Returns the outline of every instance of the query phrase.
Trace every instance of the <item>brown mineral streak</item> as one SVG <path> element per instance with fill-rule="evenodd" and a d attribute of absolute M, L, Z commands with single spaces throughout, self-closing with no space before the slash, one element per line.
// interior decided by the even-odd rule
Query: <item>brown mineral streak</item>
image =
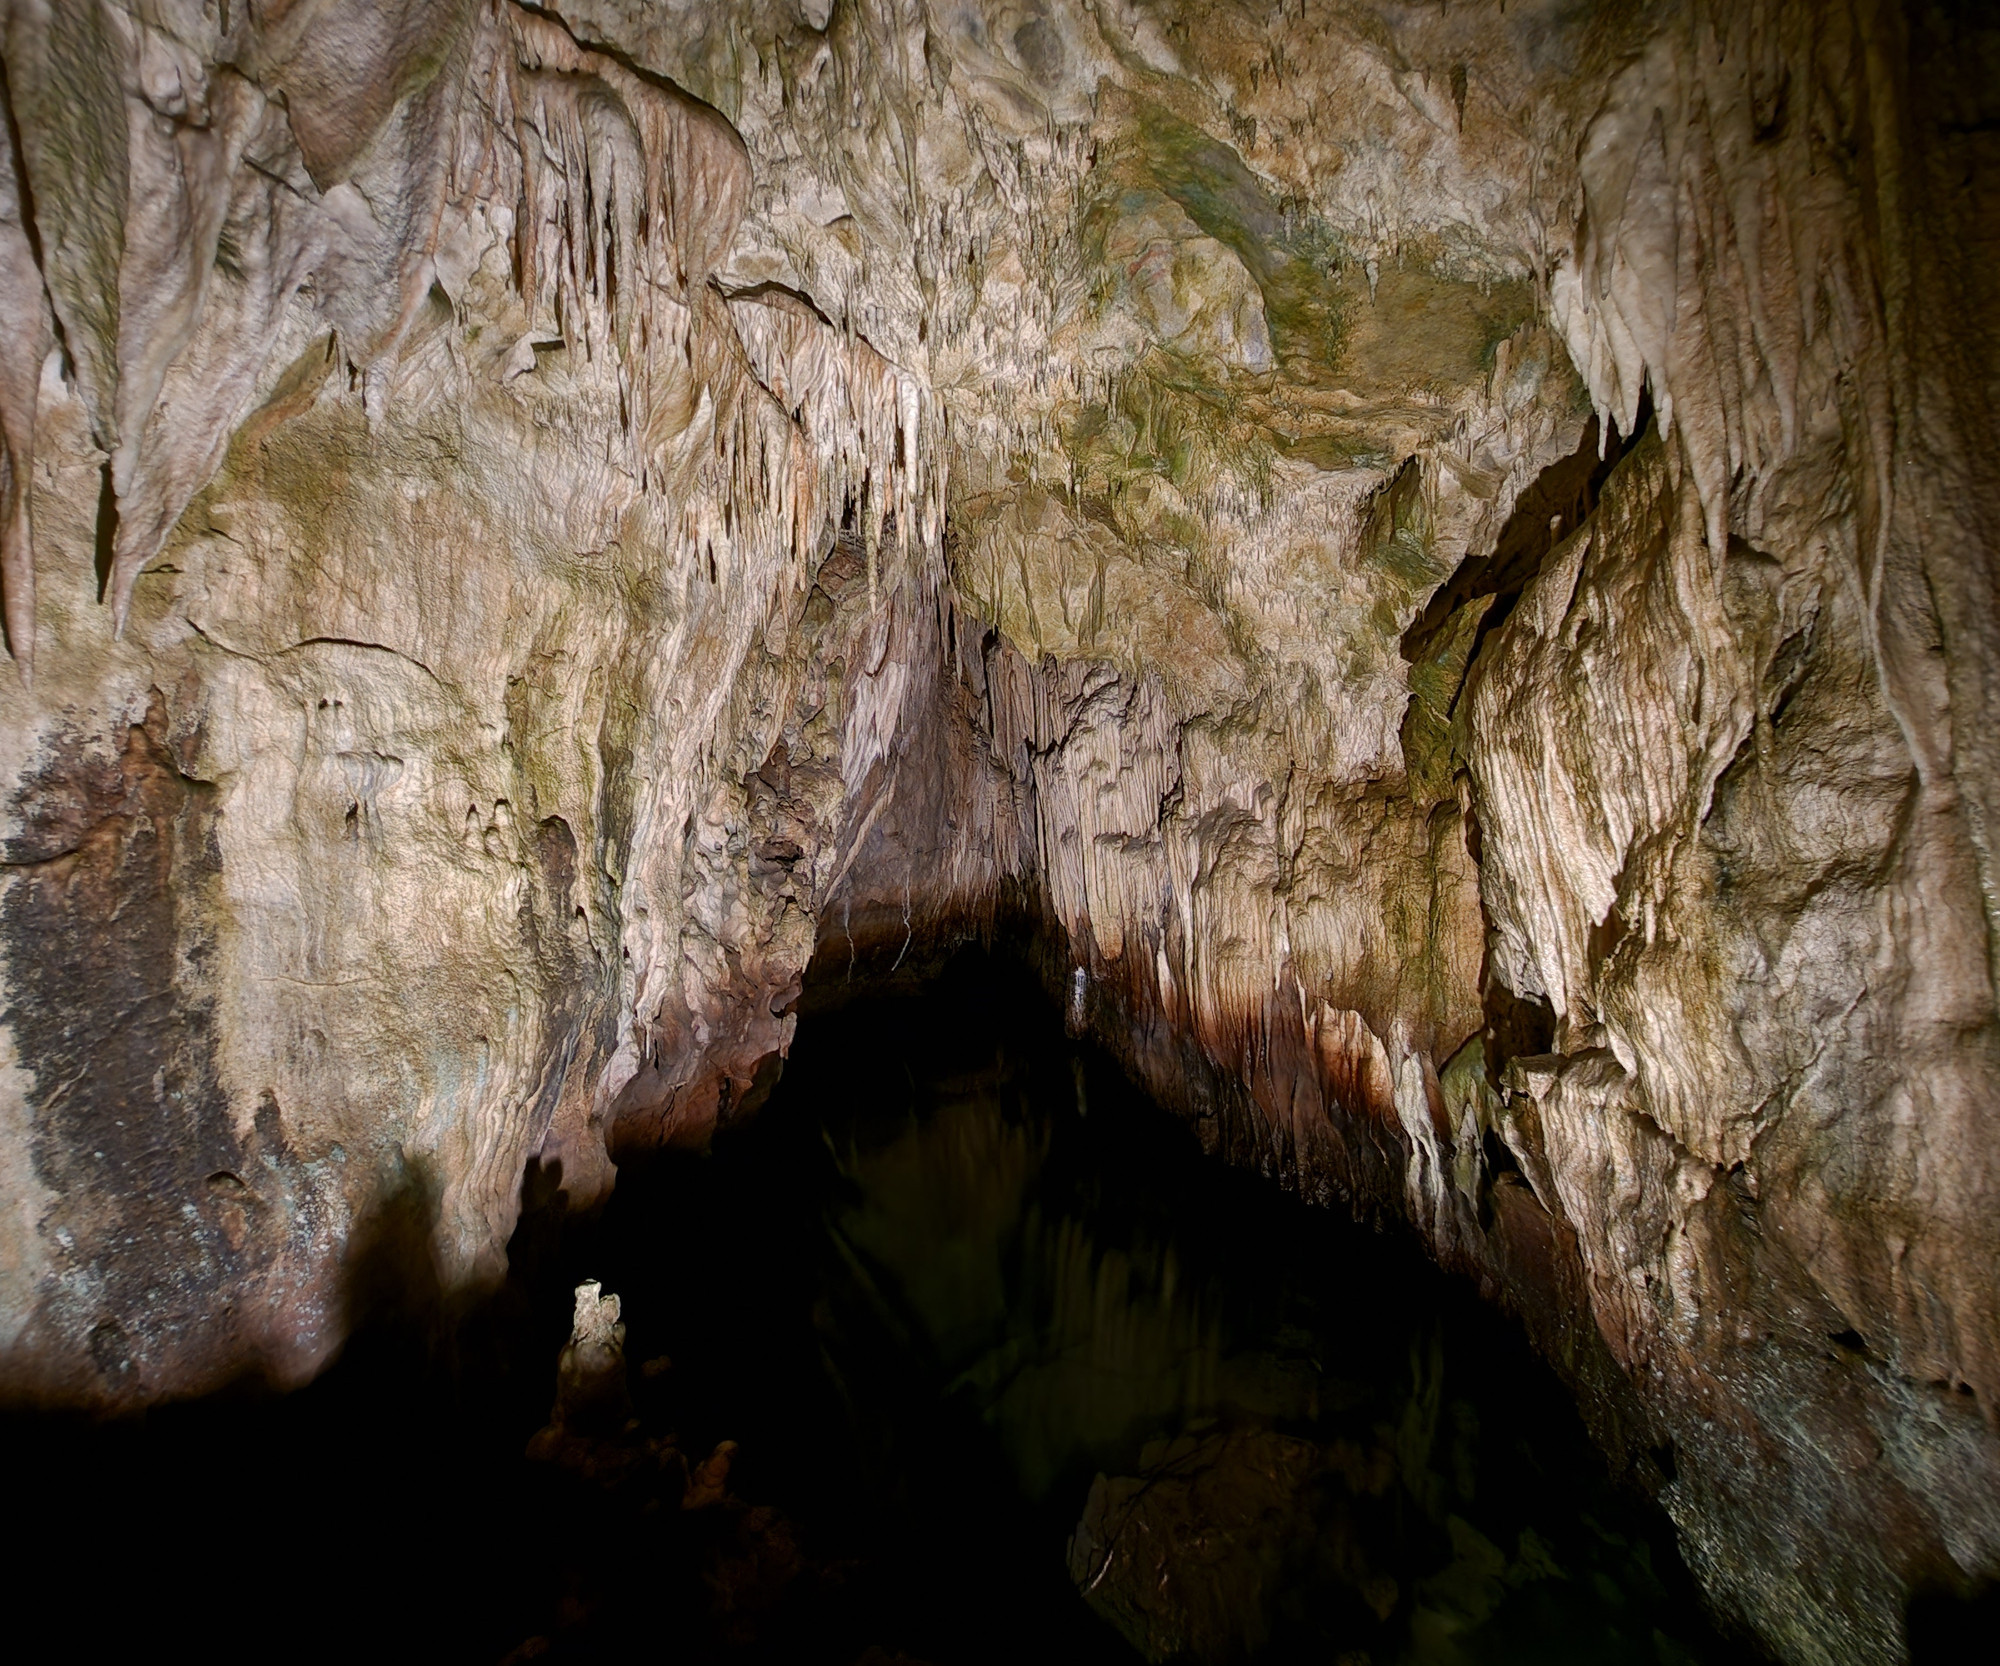
<path fill-rule="evenodd" d="M 2000 1572 L 2000 1044 L 1995 1024 L 2000 705 L 1994 320 L 2000 316 L 2000 33 L 1979 7 L 1922 0 L 1326 8 L 1216 0 L 332 4 L 0 0 L 0 610 L 20 677 L 0 680 L 8 871 L 0 904 L 0 1395 L 124 1410 L 252 1377 L 303 1382 L 375 1303 L 469 1300 L 501 1275 L 529 1164 L 587 1205 L 611 1187 L 618 1152 L 703 1142 L 762 1102 L 792 1044 L 807 961 L 854 983 L 919 976 L 963 940 L 1012 933 L 1041 960 L 1052 995 L 1217 1156 L 1416 1239 L 1514 1313 L 1567 1378 L 1613 1464 L 1658 1495 L 1713 1603 L 1790 1663 L 1899 1661 L 1911 1594 L 1973 1591 Z"/>

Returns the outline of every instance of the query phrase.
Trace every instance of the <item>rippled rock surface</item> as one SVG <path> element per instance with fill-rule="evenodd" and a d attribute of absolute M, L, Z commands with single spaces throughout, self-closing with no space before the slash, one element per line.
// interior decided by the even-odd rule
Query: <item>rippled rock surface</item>
<path fill-rule="evenodd" d="M 2000 773 L 1997 36 L 1987 8 L 1954 0 L 1329 5 L 1218 0 L 423 0 L 417 3 L 0 2 L 0 607 L 13 668 L 1 676 L 0 1387 L 11 1402 L 128 1411 L 242 1380 L 309 1381 L 366 1313 L 418 1296 L 464 1305 L 499 1284 L 529 1167 L 589 1205 L 631 1152 L 704 1142 L 769 1094 L 815 951 L 879 976 L 1002 924 L 1033 942 L 1072 1012 L 1216 1153 L 1364 1221 L 1405 1224 L 1527 1326 L 1615 1463 L 1658 1493 L 1706 1590 L 1789 1662 L 1901 1660 L 1907 1605 L 1971 1595 L 2000 1573 L 2000 1079 L 1994 966 Z"/>

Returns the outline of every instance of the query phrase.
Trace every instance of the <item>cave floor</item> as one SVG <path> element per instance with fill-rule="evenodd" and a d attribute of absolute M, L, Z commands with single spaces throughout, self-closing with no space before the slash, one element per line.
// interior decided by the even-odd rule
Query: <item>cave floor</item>
<path fill-rule="evenodd" d="M 152 1645 L 232 1637 L 304 1656 L 917 1662 L 1262 1658 L 1343 1663 L 1720 1662 L 1738 1658 L 1708 1627 L 1658 1509 L 1611 1484 L 1563 1389 L 1510 1326 L 1400 1240 L 1373 1235 L 1212 1162 L 1089 1044 L 1071 1041 L 1028 973 L 1005 958 L 965 955 L 919 993 L 849 999 L 823 978 L 769 1104 L 703 1153 L 626 1164 L 612 1203 L 594 1219 L 567 1219 L 555 1176 L 531 1175 L 507 1290 L 446 1338 L 421 1314 L 362 1333 L 321 1381 L 293 1396 L 230 1394 L 118 1425 L 9 1419 L 13 1505 L 35 1541 L 8 1579 L 38 1606 L 62 1593 L 98 1643 Z M 588 1276 L 622 1298 L 632 1406 L 600 1430 L 541 1437 L 575 1283 Z"/>

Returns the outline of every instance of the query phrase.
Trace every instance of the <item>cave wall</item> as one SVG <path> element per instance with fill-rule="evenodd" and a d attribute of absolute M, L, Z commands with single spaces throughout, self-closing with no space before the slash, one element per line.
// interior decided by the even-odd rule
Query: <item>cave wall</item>
<path fill-rule="evenodd" d="M 1897 1660 L 1911 1592 L 1970 1589 L 2000 1568 L 2000 1068 L 1994 1030 L 1995 589 L 1996 31 L 1972 6 L 1680 1 L 1631 6 L 777 0 L 218 4 L 5 0 L 0 247 L 0 595 L 15 671 L 0 677 L 6 1082 L 0 1105 L 0 1379 L 10 1400 L 116 1407 L 318 1370 L 384 1288 L 459 1301 L 499 1277 L 528 1166 L 584 1203 L 604 1194 L 619 1150 L 704 1139 L 769 1088 L 813 952 L 875 976 L 1006 920 L 1030 925 L 1058 994 L 1214 1152 L 1421 1240 L 1523 1318 L 1616 1463 L 1658 1494 L 1716 1605 L 1789 1661 Z"/>

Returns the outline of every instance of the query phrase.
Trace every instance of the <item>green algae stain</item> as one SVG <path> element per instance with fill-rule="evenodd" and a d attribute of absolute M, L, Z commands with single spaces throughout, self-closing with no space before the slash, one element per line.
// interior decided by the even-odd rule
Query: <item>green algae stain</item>
<path fill-rule="evenodd" d="M 1132 187 L 1159 191 L 1174 201 L 1202 232 L 1235 253 L 1258 286 L 1282 379 L 1295 384 L 1342 385 L 1364 394 L 1445 396 L 1491 371 L 1498 345 L 1535 315 L 1532 286 L 1520 282 L 1474 283 L 1449 275 L 1448 251 L 1434 239 L 1413 243 L 1368 281 L 1358 258 L 1320 216 L 1282 207 L 1234 148 L 1155 104 L 1139 103 L 1134 113 L 1132 147 L 1119 171 Z"/>
<path fill-rule="evenodd" d="M 1400 734 L 1410 797 L 1421 806 L 1448 798 L 1463 755 L 1464 740 L 1455 710 L 1481 623 L 1495 598 L 1488 594 L 1469 601 L 1453 614 L 1431 650 L 1409 673 L 1410 699 Z"/>
<path fill-rule="evenodd" d="M 1232 249 L 1260 282 L 1270 279 L 1290 256 L 1282 247 L 1283 220 L 1264 187 L 1233 148 L 1150 103 L 1140 107 L 1138 127 L 1146 169 L 1161 190 L 1173 197 L 1204 232 Z"/>
<path fill-rule="evenodd" d="M 1201 515 L 1228 489 L 1248 494 L 1261 503 L 1269 503 L 1277 447 L 1268 431 L 1244 417 L 1230 388 L 1205 378 L 1194 363 L 1157 349 L 1113 385 L 1107 403 L 1079 408 L 1064 429 L 1063 444 L 1075 463 L 1077 490 L 1112 504 L 1121 532 L 1194 551 L 1208 542 Z M 1167 482 L 1189 513 L 1168 507 L 1138 486 L 1149 479 Z"/>
<path fill-rule="evenodd" d="M 1437 553 L 1432 500 L 1417 458 L 1407 457 L 1391 479 L 1373 494 L 1356 550 L 1361 564 L 1378 575 L 1371 615 L 1374 637 L 1385 642 L 1400 637 L 1414 605 L 1445 576 L 1448 565 Z"/>
<path fill-rule="evenodd" d="M 1316 221 L 1294 229 L 1262 183 L 1233 148 L 1154 104 L 1141 104 L 1137 122 L 1141 170 L 1208 235 L 1234 252 L 1262 291 L 1274 352 L 1292 374 L 1331 370 L 1338 362 L 1346 330 L 1345 300 L 1329 279 L 1339 249 L 1331 234 Z"/>
<path fill-rule="evenodd" d="M 1348 288 L 1354 296 L 1340 369 L 1344 383 L 1360 395 L 1449 399 L 1455 391 L 1484 378 L 1491 370 L 1500 344 L 1536 315 L 1531 285 L 1508 281 L 1480 287 L 1407 264 L 1381 269 L 1372 295 L 1357 281 Z"/>

